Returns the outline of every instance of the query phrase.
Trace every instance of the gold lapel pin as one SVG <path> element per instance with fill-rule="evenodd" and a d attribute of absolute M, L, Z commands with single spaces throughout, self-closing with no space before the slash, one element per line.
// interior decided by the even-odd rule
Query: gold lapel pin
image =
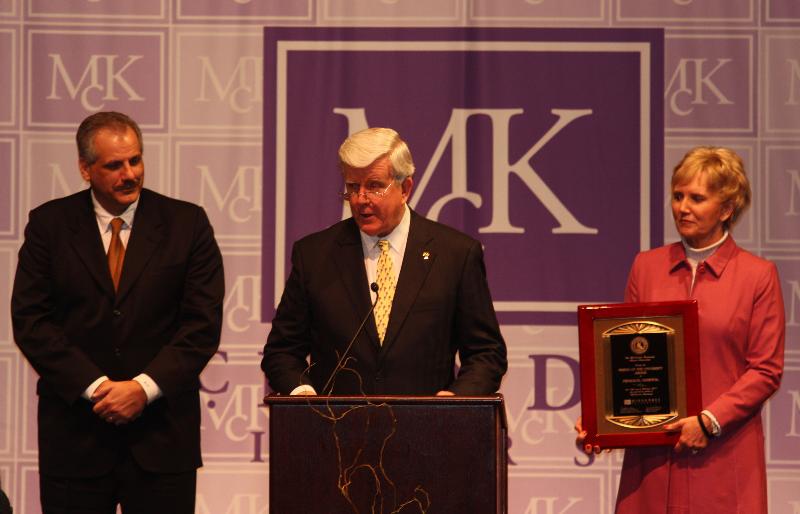
<path fill-rule="evenodd" d="M 422 256 L 424 260 L 428 260 L 430 256 L 430 253 L 428 251 L 424 251 L 422 254 Z"/>

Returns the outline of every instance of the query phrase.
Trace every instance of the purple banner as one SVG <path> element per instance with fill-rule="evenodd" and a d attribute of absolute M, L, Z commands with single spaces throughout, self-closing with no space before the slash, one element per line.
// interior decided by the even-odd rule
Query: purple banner
<path fill-rule="evenodd" d="M 163 129 L 165 118 L 164 91 L 166 84 L 165 31 L 133 30 L 100 30 L 85 28 L 64 30 L 54 29 L 31 29 L 26 33 L 28 58 L 25 91 L 27 95 L 26 118 L 28 127 L 74 129 L 75 122 L 94 112 L 102 110 L 116 110 L 130 114 L 145 129 Z"/>
<path fill-rule="evenodd" d="M 17 139 L 14 137 L 8 137 L 0 135 L 0 239 L 5 239 L 16 235 L 16 223 L 15 219 L 18 206 L 18 190 L 15 183 L 16 175 L 11 171 L 16 169 L 18 156 L 16 150 Z"/>
<path fill-rule="evenodd" d="M 627 270 L 636 252 L 660 244 L 664 232 L 659 208 L 662 200 L 663 146 L 663 34 L 660 30 L 400 29 L 297 29 L 269 28 L 265 30 L 264 65 L 264 125 L 263 320 L 270 320 L 288 275 L 291 244 L 299 238 L 350 215 L 336 195 L 342 185 L 337 166 L 337 148 L 347 135 L 368 126 L 389 126 L 399 131 L 411 148 L 417 168 L 410 206 L 421 214 L 459 229 L 483 241 L 490 284 L 501 323 L 572 322 L 576 304 L 620 300 Z"/>
<path fill-rule="evenodd" d="M 670 22 L 682 24 L 690 24 L 722 22 L 734 23 L 752 21 L 755 17 L 755 0 L 705 0 L 696 2 L 692 0 L 675 0 L 671 1 L 651 0 L 616 0 L 616 16 L 621 21 L 636 22 L 642 24 L 649 22 Z"/>
<path fill-rule="evenodd" d="M 13 126 L 16 118 L 15 113 L 15 107 L 17 103 L 18 86 L 17 73 L 18 68 L 17 63 L 17 44 L 18 38 L 15 30 L 2 28 L 0 31 L 0 128 L 4 128 Z"/>
<path fill-rule="evenodd" d="M 787 22 L 796 24 L 800 19 L 800 10 L 798 10 L 798 3 L 794 0 L 765 0 L 765 22 Z"/>
<path fill-rule="evenodd" d="M 313 21 L 314 10 L 312 0 L 296 0 L 292 1 L 280 0 L 261 0 L 257 1 L 245 0 L 216 0 L 212 2 L 199 2 L 195 0 L 176 0 L 175 10 L 177 20 L 182 22 L 225 23 L 237 22 L 237 24 L 274 22 L 278 21 L 297 22 L 306 22 Z"/>
<path fill-rule="evenodd" d="M 26 15 L 32 19 L 41 18 L 74 20 L 78 19 L 84 22 L 95 19 L 113 19 L 118 21 L 120 18 L 134 20 L 167 21 L 167 0 L 138 0 L 134 2 L 113 2 L 94 0 L 79 2 L 68 0 L 29 0 Z"/>
<path fill-rule="evenodd" d="M 0 0 L 0 16 L 11 16 L 17 13 L 15 9 L 16 6 L 14 0 Z"/>
<path fill-rule="evenodd" d="M 754 58 L 757 35 L 753 32 L 719 33 L 703 32 L 668 35 L 665 53 L 666 79 L 665 91 L 666 129 L 669 134 L 702 134 L 706 137 L 723 134 L 729 135 L 734 134 L 748 135 L 753 133 L 755 125 L 754 107 L 755 103 L 756 68 Z"/>

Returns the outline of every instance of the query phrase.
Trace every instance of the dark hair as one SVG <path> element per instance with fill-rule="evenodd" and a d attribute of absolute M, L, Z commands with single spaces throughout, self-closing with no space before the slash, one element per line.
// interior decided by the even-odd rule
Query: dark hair
<path fill-rule="evenodd" d="M 10 502 L 8 498 L 0 487 L 0 514 L 12 514 L 13 510 L 11 506 Z"/>
<path fill-rule="evenodd" d="M 79 158 L 80 160 L 88 165 L 94 164 L 97 160 L 97 156 L 94 151 L 93 143 L 94 137 L 99 130 L 104 129 L 110 129 L 123 131 L 130 127 L 136 134 L 139 144 L 140 153 L 143 151 L 143 146 L 141 130 L 136 122 L 126 115 L 118 112 L 109 111 L 111 112 L 98 112 L 89 116 L 82 121 L 76 133 L 76 140 Z"/>

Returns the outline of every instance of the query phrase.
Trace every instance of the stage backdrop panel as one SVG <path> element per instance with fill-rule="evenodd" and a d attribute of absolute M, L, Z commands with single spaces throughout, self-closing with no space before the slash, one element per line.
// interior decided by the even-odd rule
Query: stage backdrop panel
<path fill-rule="evenodd" d="M 774 261 L 780 272 L 787 316 L 787 364 L 783 385 L 764 410 L 770 513 L 800 513 L 800 149 L 800 3 L 789 0 L 0 0 L 0 313 L 0 483 L 19 514 L 39 514 L 35 376 L 13 343 L 8 311 L 16 257 L 30 208 L 83 188 L 76 165 L 74 131 L 80 119 L 99 109 L 119 109 L 143 123 L 148 187 L 204 205 L 215 228 L 225 260 L 227 287 L 221 348 L 202 376 L 202 433 L 205 464 L 198 477 L 197 514 L 265 514 L 268 506 L 268 414 L 258 406 L 266 385 L 258 363 L 271 316 L 288 272 L 288 253 L 295 238 L 334 223 L 347 213 L 336 195 L 340 187 L 335 150 L 347 133 L 369 124 L 394 126 L 409 141 L 418 166 L 413 208 L 479 238 L 486 247 L 488 272 L 509 350 L 509 372 L 503 384 L 509 425 L 510 514 L 613 513 L 622 451 L 590 458 L 574 449 L 572 424 L 580 411 L 575 303 L 621 300 L 627 269 L 636 251 L 676 240 L 666 193 L 671 168 L 689 148 L 702 143 L 730 146 L 742 155 L 753 184 L 754 202 L 733 233 L 746 249 Z"/>
<path fill-rule="evenodd" d="M 287 277 L 292 242 L 351 214 L 336 193 L 343 187 L 335 156 L 339 145 L 349 134 L 370 126 L 394 127 L 410 146 L 417 167 L 409 206 L 425 216 L 460 229 L 483 242 L 490 286 L 501 323 L 573 322 L 577 304 L 618 300 L 633 254 L 659 244 L 663 237 L 660 204 L 663 144 L 662 99 L 663 39 L 661 30 L 401 29 L 266 29 L 265 34 L 263 270 L 263 299 L 264 320 L 271 319 Z"/>

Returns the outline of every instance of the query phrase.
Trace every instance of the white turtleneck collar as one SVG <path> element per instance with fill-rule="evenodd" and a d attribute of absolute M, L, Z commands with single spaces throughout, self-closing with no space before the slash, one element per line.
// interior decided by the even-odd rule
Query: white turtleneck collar
<path fill-rule="evenodd" d="M 692 272 L 692 286 L 693 286 L 698 265 L 710 257 L 725 241 L 729 237 L 729 232 L 726 230 L 721 238 L 717 241 L 706 247 L 697 249 L 690 246 L 685 239 L 682 239 L 682 243 L 684 247 L 687 261 L 690 265 Z"/>

